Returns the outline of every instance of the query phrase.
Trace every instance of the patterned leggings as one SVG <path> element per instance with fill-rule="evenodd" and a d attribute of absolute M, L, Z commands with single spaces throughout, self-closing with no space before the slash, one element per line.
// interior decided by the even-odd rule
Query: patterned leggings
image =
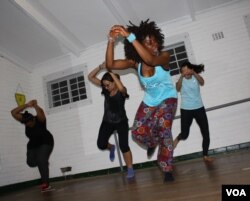
<path fill-rule="evenodd" d="M 163 172 L 168 172 L 173 170 L 173 142 L 171 129 L 173 120 L 175 115 L 177 104 L 177 98 L 171 98 L 165 100 L 159 105 L 155 107 L 148 107 L 145 103 L 141 102 L 136 114 L 132 130 L 132 134 L 133 140 L 135 140 L 138 144 L 146 146 L 146 148 L 151 147 L 149 148 L 156 147 L 159 143 L 159 147 L 157 159 L 159 165 Z"/>

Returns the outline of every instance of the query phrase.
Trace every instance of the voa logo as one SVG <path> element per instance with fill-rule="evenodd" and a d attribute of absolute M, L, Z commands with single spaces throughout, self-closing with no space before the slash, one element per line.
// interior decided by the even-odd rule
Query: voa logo
<path fill-rule="evenodd" d="M 245 190 L 243 189 L 226 189 L 227 196 L 237 196 L 235 197 L 242 196 L 247 196 Z"/>

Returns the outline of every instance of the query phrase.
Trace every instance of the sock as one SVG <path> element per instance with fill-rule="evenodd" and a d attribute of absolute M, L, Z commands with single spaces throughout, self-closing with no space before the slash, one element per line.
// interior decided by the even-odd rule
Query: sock
<path fill-rule="evenodd" d="M 134 177 L 135 175 L 133 168 L 128 168 L 127 171 L 127 176 L 125 176 L 129 179 Z"/>
<path fill-rule="evenodd" d="M 110 148 L 110 153 L 109 157 L 111 162 L 113 162 L 115 158 L 115 145 L 112 145 L 111 150 Z"/>

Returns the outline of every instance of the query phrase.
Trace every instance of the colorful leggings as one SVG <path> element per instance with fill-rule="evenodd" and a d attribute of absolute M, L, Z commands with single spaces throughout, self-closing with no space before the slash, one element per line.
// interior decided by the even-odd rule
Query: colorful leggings
<path fill-rule="evenodd" d="M 173 120 L 175 115 L 177 104 L 177 98 L 171 98 L 167 99 L 159 105 L 155 107 L 148 107 L 145 103 L 141 102 L 136 114 L 132 130 L 132 137 L 138 144 L 146 146 L 146 148 L 151 147 L 149 148 L 156 147 L 159 143 L 159 147 L 157 159 L 159 165 L 163 172 L 173 171 L 173 142 L 171 129 Z"/>

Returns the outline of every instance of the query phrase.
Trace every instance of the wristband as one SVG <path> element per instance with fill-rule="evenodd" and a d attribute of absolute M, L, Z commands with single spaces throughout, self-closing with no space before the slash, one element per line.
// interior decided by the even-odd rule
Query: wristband
<path fill-rule="evenodd" d="M 136 41 L 136 37 L 134 33 L 130 33 L 128 37 L 127 38 L 127 39 L 131 44 L 135 39 Z"/>

